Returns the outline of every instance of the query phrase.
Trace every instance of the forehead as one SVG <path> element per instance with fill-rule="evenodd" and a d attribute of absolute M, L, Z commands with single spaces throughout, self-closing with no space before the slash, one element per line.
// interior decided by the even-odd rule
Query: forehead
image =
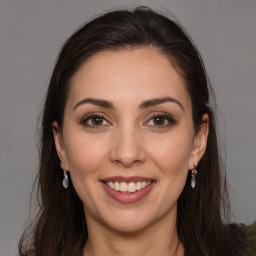
<path fill-rule="evenodd" d="M 115 51 L 103 51 L 93 56 L 88 60 L 85 63 L 73 77 L 71 81 L 71 86 L 69 94 L 69 98 L 72 102 L 72 104 L 86 97 L 92 97 L 106 99 L 118 103 L 128 103 L 132 101 L 134 105 L 138 100 L 138 104 L 142 101 L 151 98 L 157 98 L 170 96 L 178 99 L 185 104 L 190 104 L 190 99 L 186 89 L 185 82 L 169 59 L 155 48 L 140 48 L 138 49 L 131 49 Z"/>

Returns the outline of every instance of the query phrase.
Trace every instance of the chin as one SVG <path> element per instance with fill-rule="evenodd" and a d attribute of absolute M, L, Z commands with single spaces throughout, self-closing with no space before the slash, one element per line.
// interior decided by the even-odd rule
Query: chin
<path fill-rule="evenodd" d="M 142 231 L 148 226 L 144 223 L 132 223 L 128 221 L 124 226 L 124 223 L 118 222 L 117 224 L 117 222 L 112 225 L 109 225 L 110 228 L 116 232 L 120 233 L 127 234 L 127 235 L 137 233 Z"/>
<path fill-rule="evenodd" d="M 110 214 L 112 215 L 107 217 L 104 221 L 106 226 L 107 226 L 111 229 L 117 232 L 126 233 L 132 233 L 139 232 L 152 225 L 153 224 L 150 224 L 154 222 L 150 216 L 146 216 L 140 212 L 136 211 L 131 211 L 133 212 L 117 212 L 114 214 Z"/>

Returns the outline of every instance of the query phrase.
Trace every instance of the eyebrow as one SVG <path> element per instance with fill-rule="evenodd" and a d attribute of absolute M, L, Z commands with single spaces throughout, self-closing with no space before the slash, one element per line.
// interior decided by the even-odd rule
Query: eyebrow
<path fill-rule="evenodd" d="M 114 105 L 111 102 L 104 100 L 92 98 L 86 98 L 82 100 L 75 105 L 73 109 L 74 110 L 79 106 L 87 103 L 91 104 L 105 108 L 111 109 L 115 109 Z"/>
<path fill-rule="evenodd" d="M 147 100 L 141 103 L 139 107 L 140 109 L 144 109 L 147 108 L 168 102 L 176 103 L 184 112 L 184 108 L 182 104 L 177 100 L 173 98 L 169 97 L 165 97 L 163 98 L 158 98 Z M 81 105 L 86 104 L 92 104 L 101 107 L 111 109 L 116 109 L 113 104 L 109 101 L 100 99 L 90 98 L 85 98 L 77 103 L 74 107 L 73 110 L 74 110 Z"/>
<path fill-rule="evenodd" d="M 168 102 L 176 103 L 184 112 L 184 108 L 180 101 L 177 100 L 173 98 L 169 97 L 165 97 L 163 98 L 158 98 L 145 101 L 140 104 L 139 108 L 142 109 L 154 106 Z"/>

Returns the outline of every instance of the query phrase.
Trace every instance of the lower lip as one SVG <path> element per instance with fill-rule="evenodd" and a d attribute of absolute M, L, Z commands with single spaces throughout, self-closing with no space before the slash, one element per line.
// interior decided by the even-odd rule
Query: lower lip
<path fill-rule="evenodd" d="M 108 195 L 110 196 L 117 201 L 121 203 L 134 203 L 140 200 L 149 194 L 153 187 L 155 183 L 156 182 L 152 182 L 151 184 L 144 188 L 138 191 L 131 193 L 127 193 L 114 190 L 109 187 L 103 182 L 100 183 L 103 185 L 103 186 Z"/>

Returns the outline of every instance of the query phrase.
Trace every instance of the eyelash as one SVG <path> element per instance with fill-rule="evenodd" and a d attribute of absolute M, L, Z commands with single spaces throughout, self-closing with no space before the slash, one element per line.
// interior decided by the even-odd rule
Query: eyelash
<path fill-rule="evenodd" d="M 177 123 L 177 122 L 173 117 L 173 116 L 167 113 L 163 112 L 155 114 L 145 123 L 149 123 L 149 121 L 156 119 L 154 118 L 159 118 L 159 117 L 164 119 L 164 123 L 166 120 L 168 123 L 169 124 L 161 125 L 155 125 L 153 126 L 159 129 L 171 126 L 172 125 L 176 125 Z"/>
<path fill-rule="evenodd" d="M 177 122 L 173 117 L 173 116 L 167 113 L 163 112 L 155 114 L 150 118 L 149 118 L 147 122 L 145 122 L 146 126 L 153 126 L 159 129 L 171 126 L 172 125 L 176 125 L 177 123 Z M 96 114 L 91 114 L 86 116 L 82 119 L 80 123 L 85 126 L 90 128 L 97 129 L 101 128 L 103 126 L 109 126 L 109 124 L 111 124 L 104 115 L 98 114 L 94 113 Z M 147 123 L 151 122 L 150 121 L 155 119 L 156 118 L 163 118 L 165 123 L 166 120 L 168 123 L 169 124 L 159 125 L 148 125 Z M 107 125 L 105 124 L 96 125 L 88 124 L 89 119 L 90 120 L 92 121 L 93 118 L 99 118 L 103 120 L 103 122 L 107 122 L 108 123 Z"/>
<path fill-rule="evenodd" d="M 99 118 L 106 122 L 106 121 L 109 123 L 111 122 L 107 121 L 107 119 L 106 117 L 100 114 L 91 114 L 86 116 L 81 120 L 81 124 L 88 127 L 97 129 L 102 127 L 103 126 L 107 126 L 105 125 L 96 125 L 88 124 L 88 121 L 93 119 L 94 118 Z"/>

